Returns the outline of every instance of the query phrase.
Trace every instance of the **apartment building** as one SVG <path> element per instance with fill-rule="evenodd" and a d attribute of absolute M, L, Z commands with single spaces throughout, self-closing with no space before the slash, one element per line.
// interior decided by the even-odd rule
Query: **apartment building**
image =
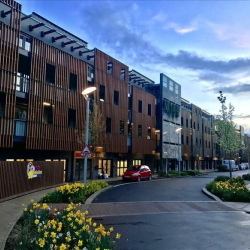
<path fill-rule="evenodd" d="M 88 178 L 102 171 L 112 177 L 121 176 L 129 164 L 136 164 L 143 163 L 152 164 L 151 152 L 155 150 L 155 143 L 154 132 L 156 120 L 155 116 L 155 96 L 135 86 L 129 86 L 129 67 L 96 48 L 90 50 L 86 41 L 74 35 L 34 12 L 28 16 L 21 12 L 21 5 L 11 0 L 0 0 L 0 7 L 3 11 L 0 17 L 0 155 L 0 161 L 29 161 L 64 162 L 64 181 L 82 180 L 83 171 L 83 159 L 80 154 L 82 147 L 79 143 L 79 134 L 84 133 L 86 102 L 81 93 L 87 87 L 94 86 L 98 88 L 91 98 L 96 102 L 102 113 L 106 128 L 104 139 L 99 153 L 95 155 L 95 161 L 90 157 L 88 161 Z"/>
<path fill-rule="evenodd" d="M 212 115 L 206 111 L 197 106 L 182 98 L 181 101 L 181 124 L 182 128 L 181 132 L 182 154 L 182 168 L 185 170 L 190 169 L 203 170 L 208 169 L 212 169 L 216 168 L 218 157 L 216 154 L 216 148 L 214 139 L 212 135 L 212 131 L 214 124 L 214 119 Z"/>

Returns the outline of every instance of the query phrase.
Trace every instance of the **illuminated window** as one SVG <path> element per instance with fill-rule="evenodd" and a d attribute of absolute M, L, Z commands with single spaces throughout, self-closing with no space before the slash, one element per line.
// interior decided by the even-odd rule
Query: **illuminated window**
<path fill-rule="evenodd" d="M 133 165 L 141 165 L 141 160 L 133 160 Z"/>
<path fill-rule="evenodd" d="M 26 161 L 33 162 L 35 160 L 33 159 L 26 159 Z"/>
<path fill-rule="evenodd" d="M 45 159 L 45 161 L 51 161 L 51 159 Z"/>
<path fill-rule="evenodd" d="M 16 159 L 16 161 L 24 162 L 23 161 L 25 160 L 23 159 Z"/>
<path fill-rule="evenodd" d="M 14 161 L 14 159 L 6 159 L 6 161 Z"/>

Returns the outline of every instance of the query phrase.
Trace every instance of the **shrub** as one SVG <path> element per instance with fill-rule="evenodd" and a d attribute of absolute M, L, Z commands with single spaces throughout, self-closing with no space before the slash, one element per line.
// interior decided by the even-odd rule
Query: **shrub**
<path fill-rule="evenodd" d="M 7 249 L 29 250 L 33 249 L 37 250 L 42 248 L 45 249 L 107 249 L 113 249 L 114 245 L 111 240 L 115 238 L 119 239 L 121 234 L 113 234 L 113 228 L 105 229 L 103 225 L 97 225 L 92 222 L 92 218 L 87 218 L 87 212 L 82 212 L 78 209 L 79 205 L 69 204 L 68 207 L 61 210 L 54 209 L 54 211 L 46 204 L 31 203 L 28 207 L 25 207 L 23 216 L 19 223 L 18 227 L 16 227 L 15 235 L 12 235 L 11 241 L 7 242 Z"/>
<path fill-rule="evenodd" d="M 241 176 L 243 177 L 242 178 L 245 180 L 249 180 L 250 182 L 250 174 L 245 174 Z"/>
<path fill-rule="evenodd" d="M 227 176 L 217 176 L 214 180 L 214 182 L 222 181 L 223 182 L 228 181 L 230 178 Z"/>
<path fill-rule="evenodd" d="M 219 165 L 217 166 L 218 172 L 228 172 L 229 170 L 228 171 L 227 166 L 223 165 Z"/>
<path fill-rule="evenodd" d="M 225 201 L 247 202 L 249 202 L 250 200 L 250 191 L 249 191 L 244 183 L 244 180 L 240 177 L 236 177 L 238 178 L 235 178 L 223 181 L 214 181 L 208 184 L 206 187 L 209 191 L 220 198 Z"/>
<path fill-rule="evenodd" d="M 166 172 L 162 171 L 159 171 L 158 173 L 158 177 L 166 177 L 167 176 Z"/>
<path fill-rule="evenodd" d="M 40 202 L 45 203 L 72 203 L 70 202 L 77 203 L 84 203 L 89 196 L 90 196 L 97 191 L 108 186 L 108 184 L 104 181 L 94 181 L 90 182 L 87 182 L 85 189 L 83 183 L 67 184 L 56 188 L 56 190 L 45 195 L 40 201 Z"/>
<path fill-rule="evenodd" d="M 185 173 L 186 171 L 187 175 L 194 176 L 201 174 L 203 174 L 203 173 L 197 170 L 186 170 Z"/>

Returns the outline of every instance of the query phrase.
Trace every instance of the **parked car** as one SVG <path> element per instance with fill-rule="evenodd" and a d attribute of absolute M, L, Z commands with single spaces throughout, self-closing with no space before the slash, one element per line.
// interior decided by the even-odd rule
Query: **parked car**
<path fill-rule="evenodd" d="M 246 169 L 246 165 L 244 163 L 240 163 L 242 164 L 239 164 L 239 169 L 241 170 L 245 170 Z"/>
<path fill-rule="evenodd" d="M 236 165 L 234 160 L 223 160 L 222 163 L 222 165 L 226 166 L 229 171 L 230 169 L 230 165 L 233 172 L 233 170 L 237 171 L 238 169 L 237 165 Z"/>
<path fill-rule="evenodd" d="M 134 165 L 130 167 L 129 167 L 122 176 L 123 181 L 129 180 L 136 181 L 141 181 L 142 179 L 146 179 L 151 180 L 152 178 L 151 171 L 149 167 L 145 165 Z"/>
<path fill-rule="evenodd" d="M 242 163 L 245 165 L 246 169 L 249 169 L 249 164 L 247 163 Z"/>

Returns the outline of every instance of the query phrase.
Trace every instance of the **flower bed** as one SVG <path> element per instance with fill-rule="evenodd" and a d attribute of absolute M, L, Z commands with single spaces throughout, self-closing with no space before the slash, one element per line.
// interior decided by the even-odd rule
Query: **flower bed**
<path fill-rule="evenodd" d="M 207 190 L 217 196 L 224 201 L 248 202 L 250 201 L 250 191 L 249 191 L 244 183 L 244 181 L 241 177 L 237 177 L 232 179 L 227 180 L 227 178 L 225 177 L 218 178 L 218 177 L 214 180 L 216 181 L 211 182 L 206 186 Z"/>
<path fill-rule="evenodd" d="M 104 181 L 94 181 L 90 182 L 87 182 L 85 189 L 83 183 L 67 184 L 59 187 L 54 191 L 47 194 L 42 198 L 40 202 L 43 203 L 72 203 L 70 202 L 77 203 L 84 203 L 88 197 L 89 197 L 94 193 L 99 190 L 108 186 L 108 184 Z"/>
<path fill-rule="evenodd" d="M 73 249 L 77 250 L 82 249 L 87 250 L 93 250 L 114 249 L 115 239 L 119 239 L 121 235 L 117 233 L 115 235 L 113 228 L 105 229 L 102 224 L 98 225 L 94 222 L 93 224 L 92 218 L 87 218 L 88 211 L 82 213 L 79 209 L 80 204 L 69 204 L 67 208 L 60 210 L 54 209 L 53 212 L 47 204 L 41 204 L 32 202 L 31 204 L 24 208 L 24 213 L 22 217 L 14 228 L 6 244 L 5 249 L 31 250 L 32 249 L 56 249 L 60 250 Z"/>

